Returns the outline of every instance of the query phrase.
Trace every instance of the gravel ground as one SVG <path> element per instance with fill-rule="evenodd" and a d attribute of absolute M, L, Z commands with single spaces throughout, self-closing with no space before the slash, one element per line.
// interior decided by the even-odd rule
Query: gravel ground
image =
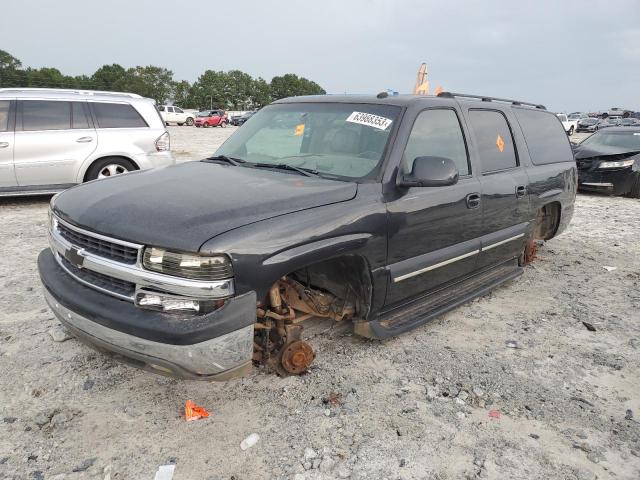
<path fill-rule="evenodd" d="M 281 379 L 257 369 L 247 378 L 220 384 L 179 381 L 139 371 L 112 361 L 68 337 L 45 306 L 34 261 L 45 244 L 47 197 L 0 201 L 0 241 L 3 253 L 0 261 L 0 385 L 0 479 L 153 479 L 159 465 L 176 464 L 174 480 L 367 478 L 376 479 L 542 478 L 547 479 L 640 479 L 640 313 L 640 201 L 579 194 L 574 222 L 566 233 L 546 244 L 522 277 L 403 336 L 381 343 L 352 337 L 346 325 L 314 324 L 308 329 L 318 356 L 309 374 Z M 233 129 L 171 128 L 173 148 L 181 161 L 209 154 Z M 208 419 L 186 423 L 181 413 L 188 398 L 212 412 Z M 254 431 L 261 436 L 256 446 L 242 452 L 240 442 Z"/>

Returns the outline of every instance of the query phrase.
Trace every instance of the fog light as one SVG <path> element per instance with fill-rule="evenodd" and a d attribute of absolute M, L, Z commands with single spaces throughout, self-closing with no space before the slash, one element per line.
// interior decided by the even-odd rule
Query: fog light
<path fill-rule="evenodd" d="M 141 308 L 166 312 L 188 312 L 196 314 L 201 314 L 210 312 L 224 305 L 224 300 L 203 300 L 171 295 L 151 291 L 137 290 L 135 297 L 135 305 Z"/>

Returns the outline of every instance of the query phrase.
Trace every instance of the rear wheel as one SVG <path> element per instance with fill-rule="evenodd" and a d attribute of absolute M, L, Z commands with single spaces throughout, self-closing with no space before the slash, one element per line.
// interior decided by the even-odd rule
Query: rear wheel
<path fill-rule="evenodd" d="M 569 136 L 572 136 L 574 132 L 574 128 L 575 127 L 571 126 L 568 133 Z"/>
<path fill-rule="evenodd" d="M 634 177 L 630 190 L 624 195 L 630 198 L 640 198 L 640 172 L 633 172 L 632 174 Z"/>
<path fill-rule="evenodd" d="M 117 157 L 108 157 L 97 161 L 90 167 L 86 176 L 86 180 L 92 180 L 110 177 L 129 172 L 137 169 L 135 165 L 129 160 Z"/>

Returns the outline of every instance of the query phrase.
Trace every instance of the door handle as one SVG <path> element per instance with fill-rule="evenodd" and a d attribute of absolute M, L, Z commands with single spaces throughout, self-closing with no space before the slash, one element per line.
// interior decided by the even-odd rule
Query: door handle
<path fill-rule="evenodd" d="M 88 143 L 93 141 L 93 138 L 91 137 L 81 137 L 77 139 L 76 142 L 81 143 Z"/>
<path fill-rule="evenodd" d="M 479 207 L 481 202 L 481 197 L 479 193 L 471 193 L 466 196 L 466 202 L 467 208 L 474 209 Z"/>
<path fill-rule="evenodd" d="M 519 198 L 524 197 L 526 194 L 526 186 L 517 186 L 516 189 L 516 197 Z"/>
<path fill-rule="evenodd" d="M 0 148 L 5 148 L 9 147 L 9 143 L 7 142 L 0 142 Z"/>

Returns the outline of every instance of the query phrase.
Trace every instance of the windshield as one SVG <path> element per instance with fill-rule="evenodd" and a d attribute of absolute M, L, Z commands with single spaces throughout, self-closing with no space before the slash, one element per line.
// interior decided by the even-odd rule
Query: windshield
<path fill-rule="evenodd" d="M 587 146 L 591 149 L 607 154 L 619 154 L 640 151 L 640 131 L 634 132 L 607 132 L 603 131 L 594 134 L 583 141 L 581 145 Z"/>
<path fill-rule="evenodd" d="M 314 170 L 321 176 L 333 178 L 358 179 L 374 177 L 381 162 L 390 133 L 401 110 L 398 106 L 369 104 L 325 103 L 273 104 L 255 113 L 250 122 L 237 131 L 216 151 L 216 155 L 223 155 L 255 164 L 285 165 Z"/>

